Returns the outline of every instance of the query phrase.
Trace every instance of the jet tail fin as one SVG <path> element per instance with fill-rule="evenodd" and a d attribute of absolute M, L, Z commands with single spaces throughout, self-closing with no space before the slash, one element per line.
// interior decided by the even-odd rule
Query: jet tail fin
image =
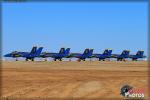
<path fill-rule="evenodd" d="M 70 52 L 70 48 L 68 48 L 65 50 L 65 54 L 69 54 Z"/>
<path fill-rule="evenodd" d="M 34 45 L 30 53 L 35 53 L 37 51 L 37 47 L 35 46 Z"/>
<path fill-rule="evenodd" d="M 128 56 L 130 52 L 129 50 L 123 50 L 122 54 L 120 55 L 127 55 Z"/>
<path fill-rule="evenodd" d="M 61 48 L 59 52 L 59 54 L 64 54 L 65 52 L 65 48 Z"/>
<path fill-rule="evenodd" d="M 105 49 L 103 55 L 111 55 L 112 51 L 111 49 Z"/>
<path fill-rule="evenodd" d="M 93 53 L 93 50 L 95 49 L 90 49 L 89 52 L 90 57 Z"/>
<path fill-rule="evenodd" d="M 41 54 L 43 47 L 40 47 L 36 50 L 35 55 L 35 56 L 39 56 Z"/>
<path fill-rule="evenodd" d="M 138 50 L 136 55 L 142 57 L 144 55 L 144 51 L 139 50 L 139 52 Z"/>
<path fill-rule="evenodd" d="M 85 49 L 83 54 L 88 54 L 89 53 L 89 49 Z"/>

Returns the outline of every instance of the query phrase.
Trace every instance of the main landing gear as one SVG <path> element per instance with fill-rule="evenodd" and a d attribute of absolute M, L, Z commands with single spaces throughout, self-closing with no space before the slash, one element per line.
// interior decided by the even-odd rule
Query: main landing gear
<path fill-rule="evenodd" d="M 34 61 L 34 58 L 26 58 L 26 61 L 30 61 L 28 60 Z"/>
<path fill-rule="evenodd" d="M 57 58 L 54 58 L 54 61 L 58 61 L 57 60 Z M 60 59 L 58 59 L 60 61 L 62 61 L 61 57 Z"/>
<path fill-rule="evenodd" d="M 117 61 L 126 61 L 125 58 L 118 58 Z"/>

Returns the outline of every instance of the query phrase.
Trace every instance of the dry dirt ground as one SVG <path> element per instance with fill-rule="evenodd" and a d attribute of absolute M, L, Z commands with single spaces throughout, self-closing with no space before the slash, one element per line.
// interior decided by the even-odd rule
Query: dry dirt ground
<path fill-rule="evenodd" d="M 69 99 L 77 98 L 92 99 L 96 98 L 100 100 L 100 98 L 113 98 L 124 99 L 124 97 L 120 95 L 120 89 L 123 85 L 127 84 L 132 86 L 137 89 L 144 89 L 145 98 L 149 97 L 148 96 L 148 76 L 149 78 L 148 71 L 148 64 L 146 61 L 142 61 L 132 62 L 133 61 L 122 62 L 110 61 L 112 62 L 106 61 L 92 61 L 78 62 L 72 61 L 74 62 L 65 61 L 59 62 L 61 61 L 53 62 L 55 61 L 49 62 L 34 62 L 28 61 L 30 62 L 20 61 L 15 62 L 11 61 L 4 61 L 3 63 L 2 61 L 1 76 L 2 80 L 1 89 L 2 97 L 13 98 L 25 98 L 25 100 L 27 100 L 33 98 L 52 98 L 53 100 L 60 99 L 64 99 L 71 98 Z"/>

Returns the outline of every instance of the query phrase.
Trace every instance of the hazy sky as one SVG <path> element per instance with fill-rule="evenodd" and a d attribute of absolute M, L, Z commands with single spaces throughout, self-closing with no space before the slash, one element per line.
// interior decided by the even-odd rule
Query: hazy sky
<path fill-rule="evenodd" d="M 33 3 L 3 3 L 2 16 L 2 28 L 3 50 L 3 54 L 8 53 L 15 50 L 24 51 L 30 51 L 31 47 L 34 45 L 40 46 L 44 46 L 44 51 L 50 51 L 56 52 L 62 47 L 70 47 L 72 52 L 82 52 L 86 48 L 94 48 L 94 53 L 102 53 L 105 48 L 109 48 L 113 49 L 113 53 L 120 53 L 123 49 L 130 49 L 132 54 L 136 53 L 137 50 L 144 50 L 147 54 L 148 29 L 147 24 L 148 26 L 148 14 L 147 3 L 127 3 L 121 2 L 123 3 L 111 2 L 112 3 L 106 2 L 107 3 L 101 2 L 75 2 L 77 3 L 71 2 L 59 2 L 53 3 L 49 2 L 43 3 L 39 2 L 37 3 L 31 2 Z"/>

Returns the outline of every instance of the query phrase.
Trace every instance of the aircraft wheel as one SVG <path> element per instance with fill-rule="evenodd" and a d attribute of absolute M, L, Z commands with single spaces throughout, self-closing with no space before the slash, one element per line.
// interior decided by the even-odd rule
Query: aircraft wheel
<path fill-rule="evenodd" d="M 134 59 L 131 60 L 134 61 Z"/>
<path fill-rule="evenodd" d="M 78 59 L 79 63 L 81 60 L 82 59 Z"/>
<path fill-rule="evenodd" d="M 136 59 L 132 59 L 132 61 L 138 61 Z"/>
<path fill-rule="evenodd" d="M 56 61 L 55 57 L 54 60 L 55 61 Z"/>
<path fill-rule="evenodd" d="M 45 58 L 45 61 L 47 61 L 47 58 Z"/>
<path fill-rule="evenodd" d="M 59 61 L 62 61 L 62 59 L 59 59 Z"/>
<path fill-rule="evenodd" d="M 28 61 L 27 57 L 26 60 L 27 61 Z"/>
<path fill-rule="evenodd" d="M 34 61 L 34 58 L 31 58 L 31 61 Z"/>

